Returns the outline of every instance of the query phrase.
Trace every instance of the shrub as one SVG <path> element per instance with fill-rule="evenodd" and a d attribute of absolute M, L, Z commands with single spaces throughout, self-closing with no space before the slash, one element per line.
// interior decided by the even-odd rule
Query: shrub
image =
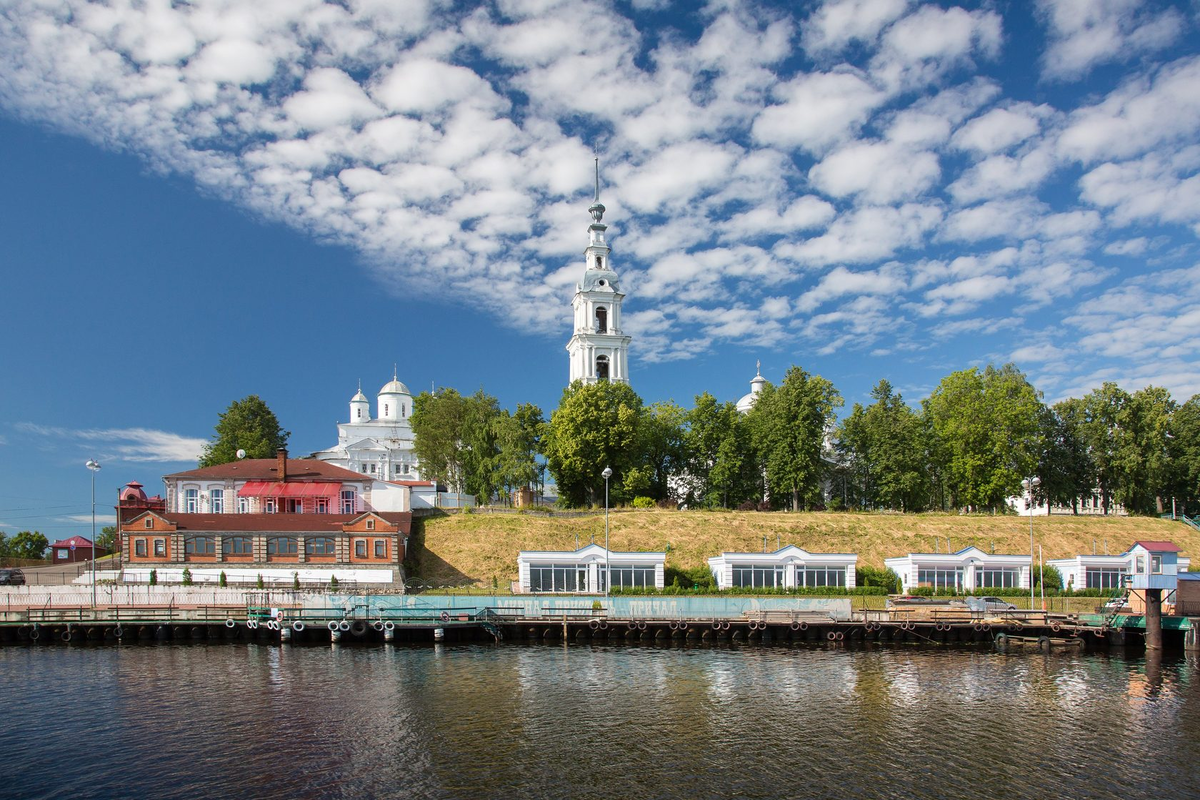
<path fill-rule="evenodd" d="M 158 581 L 157 570 L 152 568 L 149 575 L 149 585 L 153 586 L 157 585 Z"/>
<path fill-rule="evenodd" d="M 891 568 L 880 568 L 868 566 L 856 568 L 856 584 L 861 587 L 882 587 L 889 593 L 900 593 L 900 581 L 898 576 Z"/>
<path fill-rule="evenodd" d="M 227 587 L 227 582 L 228 584 L 226 573 L 222 570 L 219 575 L 219 587 L 223 588 Z"/>
<path fill-rule="evenodd" d="M 193 585 L 193 578 L 189 567 L 184 567 L 182 574 L 182 585 L 189 586 Z"/>
<path fill-rule="evenodd" d="M 757 504 L 753 501 L 748 501 L 743 502 L 737 506 L 737 511 L 757 511 Z"/>
<path fill-rule="evenodd" d="M 257 574 L 256 588 L 260 590 L 264 588 L 264 582 L 261 574 Z"/>
<path fill-rule="evenodd" d="M 655 508 L 656 504 L 653 498 L 645 496 L 638 496 L 633 499 L 633 508 L 638 509 L 650 509 Z"/>
<path fill-rule="evenodd" d="M 330 579 L 329 588 L 332 591 L 336 591 L 338 588 L 338 581 L 336 575 L 332 575 Z"/>
<path fill-rule="evenodd" d="M 298 575 L 298 572 L 293 572 L 293 581 L 292 586 L 293 590 L 297 590 L 301 589 L 300 582 Z"/>

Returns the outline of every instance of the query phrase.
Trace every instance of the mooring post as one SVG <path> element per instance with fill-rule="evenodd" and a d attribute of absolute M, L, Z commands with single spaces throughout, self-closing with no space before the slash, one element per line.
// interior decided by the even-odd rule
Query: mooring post
<path fill-rule="evenodd" d="M 1146 648 L 1158 650 L 1162 648 L 1162 589 L 1147 589 L 1145 594 L 1146 608 L 1145 618 L 1146 632 Z"/>

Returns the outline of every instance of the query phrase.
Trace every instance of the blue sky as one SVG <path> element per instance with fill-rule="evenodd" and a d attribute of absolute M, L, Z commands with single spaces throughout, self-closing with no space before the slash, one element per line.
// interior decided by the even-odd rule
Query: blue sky
<path fill-rule="evenodd" d="M 673 399 L 687 406 L 699 391 L 736 401 L 761 358 L 765 377 L 777 381 L 792 363 L 831 379 L 851 405 L 885 377 L 915 403 L 952 370 L 1014 360 L 1051 402 L 1113 379 L 1128 389 L 1165 385 L 1180 402 L 1200 391 L 1200 134 L 1200 4 L 1121 0 L 953 3 L 859 0 L 802 3 L 518 0 L 486 4 L 350 1 L 44 3 L 12 0 L 0 8 L 0 233 L 7 343 L 0 354 L 0 530 L 41 529 L 53 538 L 86 531 L 90 456 L 104 463 L 96 484 L 103 515 L 120 485 L 135 478 L 157 491 L 161 474 L 185 468 L 229 401 L 259 393 L 291 432 L 294 454 L 330 446 L 359 379 L 371 395 L 397 370 L 414 392 L 436 384 L 554 408 L 566 380 L 571 291 L 582 270 L 594 157 L 599 157 L 613 263 L 622 276 L 633 385 L 647 401 Z"/>

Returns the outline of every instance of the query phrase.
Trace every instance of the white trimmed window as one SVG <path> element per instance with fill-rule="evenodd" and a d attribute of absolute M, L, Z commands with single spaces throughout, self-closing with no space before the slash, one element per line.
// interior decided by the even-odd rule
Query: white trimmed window
<path fill-rule="evenodd" d="M 198 489 L 192 488 L 184 490 L 184 513 L 198 513 L 199 493 Z"/>
<path fill-rule="evenodd" d="M 224 494 L 224 490 L 218 488 L 210 490 L 211 506 L 211 512 L 215 514 L 225 513 Z"/>
<path fill-rule="evenodd" d="M 353 514 L 356 510 L 356 494 L 354 490 L 343 490 L 341 493 L 341 513 L 346 514 Z"/>

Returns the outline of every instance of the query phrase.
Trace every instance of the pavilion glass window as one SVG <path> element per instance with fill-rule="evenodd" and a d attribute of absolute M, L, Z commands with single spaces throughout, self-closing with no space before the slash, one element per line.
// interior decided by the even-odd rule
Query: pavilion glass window
<path fill-rule="evenodd" d="M 987 568 L 985 569 L 977 569 L 976 576 L 976 588 L 1018 588 L 1020 583 L 1020 568 Z"/>
<path fill-rule="evenodd" d="M 781 588 L 785 585 L 784 580 L 784 567 L 771 565 L 734 564 L 732 568 L 732 583 L 733 587 L 750 588 Z"/>
<path fill-rule="evenodd" d="M 837 567 L 798 567 L 796 568 L 797 576 L 797 585 L 807 587 L 844 587 L 846 583 L 846 569 Z"/>
<path fill-rule="evenodd" d="M 927 585 L 939 589 L 961 589 L 963 584 L 963 568 L 930 568 L 918 570 L 918 585 Z"/>
<path fill-rule="evenodd" d="M 1086 571 L 1085 581 L 1087 589 L 1112 589 L 1121 588 L 1127 570 L 1120 568 L 1109 568 L 1089 567 Z"/>
<path fill-rule="evenodd" d="M 568 564 L 553 564 L 549 565 L 530 565 L 530 591 L 535 592 L 567 592 L 586 591 L 586 567 L 582 565 Z"/>

